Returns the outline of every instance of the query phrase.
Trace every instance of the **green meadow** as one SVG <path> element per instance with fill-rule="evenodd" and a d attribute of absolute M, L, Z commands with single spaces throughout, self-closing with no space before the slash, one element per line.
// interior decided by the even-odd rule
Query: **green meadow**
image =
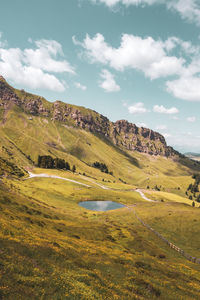
<path fill-rule="evenodd" d="M 112 183 L 112 190 L 106 190 L 94 185 L 87 187 L 59 179 L 50 178 L 14 179 L 4 178 L 0 186 L 0 229 L 1 250 L 0 261 L 0 294 L 2 299 L 159 299 L 198 299 L 200 286 L 199 273 L 200 266 L 190 262 L 171 249 L 137 220 L 131 208 L 145 221 L 169 239 L 192 255 L 197 256 L 200 242 L 198 233 L 200 210 L 191 206 L 187 199 L 176 195 L 173 202 L 173 194 L 164 193 L 164 201 L 148 202 L 142 199 L 140 195 L 125 184 Z M 105 212 L 90 211 L 79 206 L 77 202 L 85 200 L 111 200 L 125 204 L 126 208 Z M 68 172 L 52 170 L 48 172 L 63 176 L 82 182 L 87 182 L 80 175 Z M 44 173 L 44 170 L 36 169 L 36 173 Z M 157 197 L 158 192 L 147 196 Z"/>
<path fill-rule="evenodd" d="M 12 109 L 5 111 L 0 107 L 1 124 L 0 129 L 0 299 L 67 299 L 71 300 L 150 299 L 199 299 L 200 291 L 200 265 L 191 262 L 172 249 L 152 232 L 141 224 L 135 214 L 170 241 L 191 255 L 200 258 L 200 238 L 199 234 L 200 218 L 199 202 L 195 201 L 195 208 L 186 193 L 189 184 L 194 184 L 193 174 L 200 173 L 200 164 L 185 157 L 176 155 L 172 157 L 154 156 L 134 151 L 129 151 L 122 147 L 118 147 L 101 134 L 93 133 L 74 126 L 69 120 L 65 123 L 53 120 L 49 117 L 31 115 L 14 105 Z M 91 211 L 79 206 L 79 202 L 92 200 L 113 201 L 125 204 L 124 208 L 103 212 Z M 62 159 L 77 168 L 75 172 L 63 170 L 38 168 L 37 161 L 39 155 Z M 46 174 L 76 181 L 72 182 L 57 178 L 29 177 L 28 171 L 37 174 Z M 93 166 L 95 162 L 104 163 L 110 172 L 106 173 Z M 32 99 L 36 96 L 15 90 L 16 94 L 21 98 Z M 144 200 L 136 190 L 139 187 L 152 202 Z M 43 106 L 50 109 L 50 103 L 42 98 Z M 82 114 L 88 114 L 88 110 L 78 107 Z M 90 111 L 94 118 L 99 118 L 98 114 Z"/>

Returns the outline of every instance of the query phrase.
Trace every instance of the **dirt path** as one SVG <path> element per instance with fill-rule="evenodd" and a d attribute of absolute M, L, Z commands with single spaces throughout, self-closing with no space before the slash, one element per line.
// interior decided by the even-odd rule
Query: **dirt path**
<path fill-rule="evenodd" d="M 91 179 L 87 177 L 87 179 L 83 176 L 81 176 L 82 178 L 88 181 L 89 181 L 94 184 L 100 187 L 105 190 L 110 190 L 112 189 L 108 187 L 101 184 L 97 183 Z"/>
<path fill-rule="evenodd" d="M 51 178 L 59 179 L 64 180 L 75 183 L 81 185 L 86 186 L 84 187 L 89 187 L 91 188 L 92 186 L 79 182 L 78 181 L 66 178 L 54 175 L 49 175 L 44 173 L 40 174 L 35 174 L 29 171 L 28 170 L 29 176 L 30 177 L 26 179 L 28 179 L 36 177 Z M 86 179 L 84 176 L 79 176 L 82 178 L 96 185 L 105 190 L 112 190 L 112 188 L 106 186 L 96 182 L 89 178 Z M 157 202 L 155 201 L 150 199 L 145 196 L 143 192 L 139 189 L 134 190 L 139 193 L 144 200 L 151 202 Z"/>
<path fill-rule="evenodd" d="M 139 189 L 134 190 L 139 193 L 144 200 L 151 202 L 157 202 L 155 201 L 150 199 L 145 196 L 143 192 Z"/>
<path fill-rule="evenodd" d="M 59 179 L 75 183 L 81 185 L 86 186 L 84 187 L 88 187 L 90 188 L 91 186 L 77 181 L 70 179 L 58 176 L 45 174 L 46 173 L 40 174 L 35 174 L 29 171 L 28 170 L 29 176 L 30 177 L 26 179 L 36 178 L 34 177 L 47 178 L 52 178 Z"/>

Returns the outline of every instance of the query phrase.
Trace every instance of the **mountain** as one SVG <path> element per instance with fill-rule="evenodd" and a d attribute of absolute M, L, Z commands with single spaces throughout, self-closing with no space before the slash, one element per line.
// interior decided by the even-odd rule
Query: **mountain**
<path fill-rule="evenodd" d="M 8 114 L 9 110 L 16 106 L 31 116 L 39 116 L 52 119 L 50 121 L 60 121 L 63 125 L 76 127 L 104 136 L 115 145 L 128 150 L 134 151 L 134 150 L 152 155 L 162 155 L 167 157 L 175 155 L 176 153 L 172 148 L 167 146 L 165 139 L 162 135 L 147 128 L 140 128 L 135 125 L 125 120 L 121 120 L 114 122 L 109 121 L 105 116 L 101 115 L 94 111 L 80 107 L 68 104 L 58 101 L 51 103 L 45 100 L 44 98 L 29 94 L 22 90 L 20 91 L 15 89 L 8 85 L 4 78 L 1 75 L 0 80 L 0 101 L 1 109 L 3 109 L 3 123 L 6 123 L 6 115 Z"/>
<path fill-rule="evenodd" d="M 200 172 L 200 164 L 180 154 L 167 145 L 163 136 L 149 129 L 141 128 L 124 120 L 111 122 L 105 117 L 92 110 L 58 101 L 52 103 L 43 98 L 12 87 L 1 76 L 0 81 L 0 279 L 0 299 L 126 299 L 198 299 L 200 288 L 198 266 L 176 252 L 160 239 L 156 232 L 194 257 L 199 257 L 200 236 L 198 229 L 200 225 L 200 212 L 197 200 L 198 176 L 191 178 L 194 173 Z M 104 212 L 90 211 L 78 205 L 80 201 L 92 201 L 107 200 L 122 203 L 125 208 Z M 50 162 L 56 162 L 57 169 L 43 169 L 47 166 L 40 165 L 41 157 Z M 136 188 L 143 188 L 146 197 L 155 201 L 146 201 L 138 192 Z M 29 177 L 27 170 L 37 173 L 45 173 L 43 177 Z M 72 171 L 58 168 L 59 162 L 70 165 Z M 148 224 L 149 228 L 142 225 Z M 153 228 L 154 232 L 148 229 Z"/>
<path fill-rule="evenodd" d="M 188 152 L 184 154 L 185 156 L 191 159 L 198 161 L 200 160 L 200 153 Z"/>
<path fill-rule="evenodd" d="M 72 165 L 76 165 L 78 171 L 102 180 L 102 176 L 108 180 L 120 180 L 139 185 L 144 187 L 148 185 L 153 186 L 160 183 L 160 177 L 167 187 L 171 186 L 172 189 L 183 184 L 180 176 L 189 176 L 200 169 L 200 165 L 175 151 L 172 147 L 167 146 L 165 139 L 162 135 L 149 129 L 141 128 L 125 120 L 114 122 L 109 121 L 106 117 L 92 110 L 58 101 L 50 102 L 42 97 L 28 93 L 23 90 L 18 90 L 9 85 L 1 75 L 0 80 L 0 132 L 1 136 L 0 145 L 0 156 L 5 159 L 10 161 L 18 166 L 31 167 L 37 164 L 38 155 L 49 155 L 67 160 Z M 114 177 L 108 174 L 103 175 L 101 171 L 94 170 L 93 165 L 95 161 L 106 164 L 110 172 L 114 173 Z M 176 180 L 172 180 L 175 175 Z"/>

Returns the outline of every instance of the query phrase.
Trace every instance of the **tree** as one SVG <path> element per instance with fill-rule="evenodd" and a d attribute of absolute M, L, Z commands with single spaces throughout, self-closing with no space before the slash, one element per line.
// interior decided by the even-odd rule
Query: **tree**
<path fill-rule="evenodd" d="M 75 173 L 76 169 L 76 167 L 77 166 L 73 165 L 72 170 L 73 173 Z"/>
<path fill-rule="evenodd" d="M 200 196 L 199 194 L 196 201 L 199 202 L 200 202 Z"/>
<path fill-rule="evenodd" d="M 38 159 L 38 163 L 37 164 L 39 168 L 41 164 L 41 156 L 39 154 Z"/>
<path fill-rule="evenodd" d="M 64 159 L 58 158 L 54 158 L 48 155 L 49 156 L 40 156 L 39 154 L 38 159 L 38 167 L 52 169 L 65 169 L 70 170 L 70 166 L 68 162 L 67 163 Z"/>
<path fill-rule="evenodd" d="M 65 162 L 65 166 L 66 170 L 70 170 L 70 166 L 68 162 Z"/>

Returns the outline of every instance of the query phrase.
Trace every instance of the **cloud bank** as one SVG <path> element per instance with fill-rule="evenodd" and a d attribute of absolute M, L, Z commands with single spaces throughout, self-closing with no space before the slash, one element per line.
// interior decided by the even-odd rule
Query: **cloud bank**
<path fill-rule="evenodd" d="M 165 5 L 168 10 L 173 11 L 177 13 L 181 16 L 181 18 L 189 22 L 194 23 L 198 26 L 200 26 L 200 5 L 199 0 L 89 0 L 93 3 L 100 4 L 100 3 L 104 4 L 108 7 L 110 8 L 114 8 L 118 5 L 124 5 L 125 7 L 132 6 L 141 6 L 159 4 Z"/>
<path fill-rule="evenodd" d="M 136 70 L 143 73 L 145 77 L 149 78 L 151 80 L 162 78 L 166 78 L 166 90 L 174 96 L 174 97 L 190 101 L 200 101 L 200 46 L 193 46 L 190 41 L 184 41 L 176 37 L 170 37 L 164 41 L 160 39 L 156 40 L 149 36 L 144 38 L 130 34 L 122 34 L 119 47 L 114 48 L 114 47 L 106 42 L 104 36 L 98 32 L 94 37 L 90 37 L 87 33 L 82 42 L 78 41 L 73 36 L 73 41 L 75 45 L 81 47 L 83 56 L 91 63 L 97 63 L 114 69 L 115 70 L 122 72 L 128 69 Z"/>
<path fill-rule="evenodd" d="M 19 84 L 28 87 L 32 89 L 37 89 L 41 88 L 59 92 L 63 92 L 66 87 L 66 83 L 58 79 L 53 73 L 68 73 L 75 74 L 75 71 L 68 61 L 63 58 L 64 57 L 61 45 L 57 41 L 51 40 L 47 40 L 44 39 L 33 42 L 29 40 L 32 44 L 32 48 L 21 49 L 19 48 L 10 48 L 6 47 L 5 43 L 0 41 L 0 74 L 4 76 L 6 79 L 10 80 L 15 84 Z"/>

